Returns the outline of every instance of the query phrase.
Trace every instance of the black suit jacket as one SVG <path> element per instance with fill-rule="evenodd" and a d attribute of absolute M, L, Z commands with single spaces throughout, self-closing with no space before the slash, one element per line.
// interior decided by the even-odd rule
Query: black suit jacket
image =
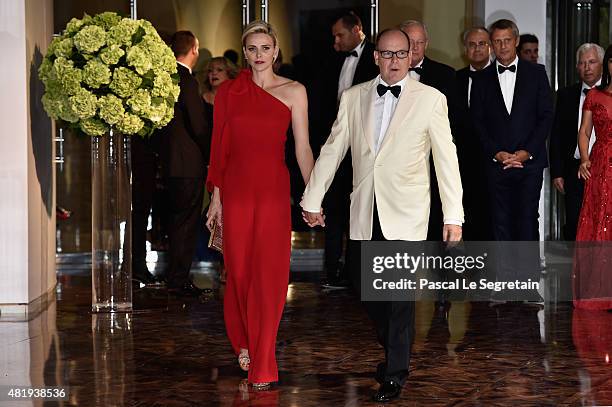
<path fill-rule="evenodd" d="M 334 53 L 328 60 L 323 63 L 310 92 L 309 99 L 311 144 L 314 150 L 318 151 L 321 145 L 325 143 L 330 132 L 338 111 L 338 101 L 337 94 L 340 75 L 345 59 L 344 53 Z M 374 51 L 374 44 L 366 40 L 364 44 L 364 48 L 357 64 L 352 83 L 353 86 L 373 79 L 379 74 L 379 67 L 375 64 L 373 55 Z"/>
<path fill-rule="evenodd" d="M 199 93 L 198 82 L 188 69 L 177 63 L 178 72 L 180 79 L 180 93 L 178 101 L 174 104 L 174 117 L 162 131 L 163 145 L 162 157 L 165 175 L 171 177 L 199 178 L 204 177 L 209 156 L 209 147 L 207 141 L 207 136 L 209 132 L 209 124 L 206 118 L 203 100 Z"/>
<path fill-rule="evenodd" d="M 575 166 L 569 165 L 577 160 L 574 157 L 577 141 L 579 108 L 582 83 L 578 83 L 558 90 L 556 107 L 550 141 L 550 163 L 551 177 L 554 178 L 571 176 L 576 177 L 576 173 L 574 173 Z"/>
<path fill-rule="evenodd" d="M 482 74 L 482 71 L 474 71 L 470 73 L 470 69 L 468 65 L 467 67 L 461 69 L 456 72 L 456 90 L 455 94 L 456 100 L 455 104 L 457 108 L 455 130 L 454 136 L 458 151 L 460 166 L 475 168 L 481 168 L 482 152 L 481 142 L 474 126 L 470 111 L 470 107 L 468 103 L 468 95 L 470 74 L 475 77 Z"/>
<path fill-rule="evenodd" d="M 470 105 L 475 127 L 484 149 L 485 159 L 489 164 L 486 168 L 491 169 L 502 164 L 493 162 L 494 157 L 500 150 L 512 153 L 518 150 L 525 150 L 531 154 L 532 158 L 524 163 L 525 168 L 545 168 L 548 164 L 546 145 L 546 139 L 550 131 L 553 113 L 551 91 L 546 72 L 544 66 L 519 60 L 516 73 L 516 79 L 511 114 L 507 112 L 498 78 L 496 62 L 482 71 L 482 75 L 478 75 L 472 83 L 472 95 Z"/>
<path fill-rule="evenodd" d="M 447 102 L 449 120 L 454 141 L 458 132 L 457 128 L 458 118 L 458 114 L 456 92 L 455 70 L 449 66 L 430 59 L 425 56 L 421 65 L 422 71 L 420 78 L 421 83 L 432 87 L 438 90 L 445 95 Z M 431 240 L 435 241 L 442 240 L 442 231 L 443 217 L 441 200 L 439 195 L 439 191 L 433 158 L 430 156 L 430 172 L 431 194 L 430 213 L 427 240 Z"/>

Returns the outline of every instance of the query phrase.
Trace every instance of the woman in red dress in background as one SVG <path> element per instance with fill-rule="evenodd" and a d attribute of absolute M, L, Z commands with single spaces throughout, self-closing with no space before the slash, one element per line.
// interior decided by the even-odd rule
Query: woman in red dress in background
<path fill-rule="evenodd" d="M 243 50 L 250 69 L 242 71 L 236 79 L 227 81 L 220 86 L 215 97 L 213 137 L 207 187 L 214 190 L 206 220 L 209 228 L 221 217 L 223 222 L 223 244 L 225 265 L 227 270 L 227 283 L 224 301 L 224 317 L 228 336 L 242 369 L 248 371 L 248 381 L 256 388 L 263 389 L 279 379 L 275 355 L 276 337 L 286 298 L 289 275 L 291 236 L 290 189 L 288 169 L 285 164 L 285 145 L 287 128 L 291 122 L 295 141 L 295 154 L 306 185 L 314 163 L 309 143 L 306 90 L 301 84 L 274 74 L 272 66 L 279 52 L 277 37 L 270 25 L 261 21 L 255 21 L 246 27 L 242 36 Z"/>
<path fill-rule="evenodd" d="M 612 105 L 612 85 L 611 81 L 612 63 L 612 45 L 606 51 L 603 62 L 604 68 L 601 85 L 589 91 L 584 102 L 582 120 L 578 136 L 578 142 L 581 159 L 578 177 L 585 179 L 585 189 L 582 207 L 580 214 L 577 235 L 577 251 L 574 275 L 574 304 L 576 308 L 596 310 L 612 310 Z M 594 124 L 596 137 L 590 157 L 588 152 L 589 138 Z"/>

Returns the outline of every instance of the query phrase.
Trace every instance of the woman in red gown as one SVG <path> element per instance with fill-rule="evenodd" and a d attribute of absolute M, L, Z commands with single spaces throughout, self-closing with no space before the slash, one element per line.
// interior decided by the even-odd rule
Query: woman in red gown
<path fill-rule="evenodd" d="M 585 180 L 585 189 L 582 207 L 580 214 L 577 235 L 577 245 L 574 276 L 574 304 L 576 308 L 596 310 L 605 310 L 612 309 L 612 242 L 612 85 L 611 81 L 612 61 L 612 45 L 606 51 L 603 62 L 604 68 L 601 85 L 587 94 L 583 107 L 582 121 L 578 137 L 578 142 L 581 159 L 578 176 Z M 594 124 L 596 139 L 589 158 L 588 148 L 589 139 Z"/>
<path fill-rule="evenodd" d="M 224 301 L 224 316 L 227 333 L 241 368 L 248 371 L 248 381 L 261 390 L 271 383 L 279 380 L 275 354 L 276 337 L 285 302 L 289 275 L 291 235 L 290 190 L 288 169 L 285 164 L 285 144 L 287 128 L 291 122 L 295 141 L 295 153 L 305 183 L 307 183 L 314 163 L 311 149 L 309 145 L 306 90 L 300 83 L 275 75 L 272 66 L 279 51 L 276 34 L 268 23 L 256 21 L 246 27 L 242 37 L 243 50 L 250 69 L 242 71 L 236 79 L 224 82 L 219 88 L 215 99 L 213 136 L 207 186 L 213 193 L 206 226 L 210 227 L 222 217 L 224 258 L 227 271 L 227 283 Z"/>

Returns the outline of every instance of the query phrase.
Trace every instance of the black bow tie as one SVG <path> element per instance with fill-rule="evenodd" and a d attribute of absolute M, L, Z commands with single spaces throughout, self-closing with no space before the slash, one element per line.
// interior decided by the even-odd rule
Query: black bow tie
<path fill-rule="evenodd" d="M 500 65 L 498 65 L 498 73 L 501 74 L 503 73 L 507 70 L 513 73 L 517 72 L 516 71 L 516 65 L 511 65 L 507 67 Z"/>
<path fill-rule="evenodd" d="M 390 86 L 386 86 L 382 84 L 378 84 L 377 88 L 377 92 L 380 97 L 381 97 L 388 91 L 390 91 L 397 99 L 399 96 L 401 91 L 401 87 L 400 85 Z"/>
<path fill-rule="evenodd" d="M 416 67 L 412 68 L 413 67 L 409 68 L 409 71 L 413 71 L 417 73 L 419 76 L 422 75 L 423 71 L 423 68 L 421 67 Z"/>
<path fill-rule="evenodd" d="M 585 89 L 582 90 L 582 91 L 586 97 L 586 95 L 587 95 L 590 89 L 585 88 Z"/>
<path fill-rule="evenodd" d="M 344 56 L 346 57 L 344 58 L 349 57 L 358 57 L 358 55 L 357 51 L 354 50 L 350 52 L 346 52 Z"/>

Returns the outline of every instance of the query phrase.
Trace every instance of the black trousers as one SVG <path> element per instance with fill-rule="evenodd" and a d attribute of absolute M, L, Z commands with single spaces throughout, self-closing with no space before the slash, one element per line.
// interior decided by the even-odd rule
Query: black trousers
<path fill-rule="evenodd" d="M 169 232 L 169 257 L 166 277 L 169 287 L 174 288 L 179 287 L 188 281 L 191 264 L 195 253 L 198 236 L 198 228 L 205 227 L 202 218 L 202 208 L 204 189 L 204 178 L 168 178 L 168 190 L 171 210 Z"/>
<path fill-rule="evenodd" d="M 393 380 L 403 385 L 408 377 L 411 349 L 415 334 L 414 330 L 415 318 L 415 301 L 365 301 L 362 302 L 369 316 L 375 325 L 378 341 L 385 350 L 385 361 L 381 370 L 385 380 Z M 351 272 L 353 279 L 353 287 L 360 287 L 361 266 L 360 262 L 361 256 L 361 241 L 351 240 Z M 374 206 L 372 241 L 386 241 L 381 229 L 376 204 Z"/>
<path fill-rule="evenodd" d="M 565 240 L 570 241 L 575 241 L 579 216 L 582 204 L 584 189 L 584 181 L 578 178 L 577 176 L 580 160 L 572 159 L 567 175 L 564 177 L 565 201 L 565 208 L 566 220 L 563 232 Z"/>
<path fill-rule="evenodd" d="M 132 263 L 134 272 L 142 271 L 142 267 L 146 267 L 146 235 L 149 215 L 152 207 L 155 187 L 156 160 L 154 150 L 148 141 L 138 137 L 134 137 L 131 144 L 132 164 Z"/>
<path fill-rule="evenodd" d="M 504 170 L 499 166 L 489 172 L 489 190 L 491 194 L 491 203 L 493 226 L 493 236 L 496 241 L 539 241 L 539 232 L 538 214 L 540 193 L 543 181 L 543 168 L 510 169 Z"/>
<path fill-rule="evenodd" d="M 539 241 L 539 231 L 538 214 L 540 193 L 543 181 L 543 168 L 510 169 L 504 170 L 498 166 L 495 171 L 489 174 L 491 196 L 492 202 L 493 235 L 495 241 L 528 241 L 535 242 Z M 539 280 L 540 270 L 540 262 L 539 247 L 536 243 L 520 247 L 513 245 L 506 249 L 501 249 L 497 257 L 497 281 L 509 281 L 518 276 L 525 280 L 529 278 L 535 281 Z"/>
<path fill-rule="evenodd" d="M 352 188 L 352 168 L 351 157 L 349 153 L 344 158 L 324 199 L 323 205 L 326 216 L 325 239 L 325 268 L 327 272 L 327 277 L 332 278 L 336 277 L 347 278 L 348 271 L 346 267 L 340 267 L 340 262 L 343 252 L 345 235 L 348 241 L 350 202 L 350 195 Z M 351 249 L 347 247 L 346 259 L 349 257 L 348 251 Z M 339 271 L 340 275 L 336 276 Z"/>

